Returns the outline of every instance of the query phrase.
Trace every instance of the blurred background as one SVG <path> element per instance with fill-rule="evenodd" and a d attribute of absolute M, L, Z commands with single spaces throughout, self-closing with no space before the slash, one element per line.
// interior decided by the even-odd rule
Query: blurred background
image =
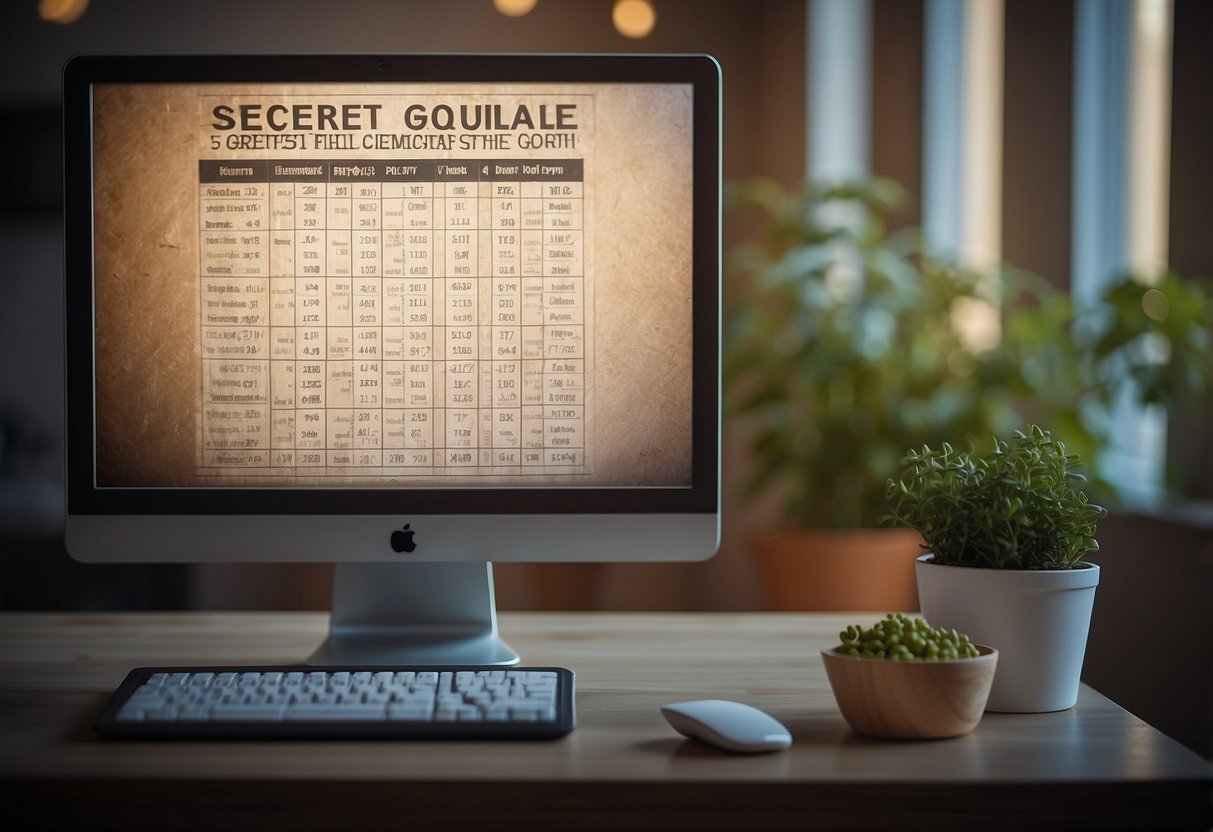
<path fill-rule="evenodd" d="M 1003 427 L 1012 417 L 1037 416 L 1090 459 L 1113 513 L 1101 528 L 1103 579 L 1088 659 L 1087 680 L 1208 756 L 1213 750 L 1213 424 L 1198 388 L 1209 363 L 1208 288 L 1196 278 L 1213 275 L 1213 102 L 1207 58 L 1213 48 L 1213 5 L 1203 0 L 342 0 L 162 2 L 155 0 L 11 0 L 0 7 L 0 486 L 0 609 L 328 608 L 328 570 L 290 565 L 86 566 L 71 561 L 62 546 L 63 410 L 60 70 L 75 54 L 362 52 L 689 52 L 715 55 L 724 76 L 724 176 L 731 196 L 725 219 L 726 350 L 740 355 L 769 321 L 749 313 L 770 307 L 763 280 L 789 253 L 769 243 L 771 230 L 789 218 L 853 229 L 832 258 L 900 258 L 911 277 L 931 278 L 906 252 L 906 239 L 970 281 L 969 303 L 942 300 L 947 320 L 907 316 L 904 326 L 929 321 L 926 338 L 953 345 L 918 390 L 894 388 L 887 363 L 897 355 L 901 318 L 865 317 L 826 403 L 850 434 L 796 439 L 805 464 L 750 488 L 765 462 L 754 442 L 771 414 L 741 406 L 736 395 L 773 368 L 731 361 L 726 422 L 723 545 L 716 558 L 698 565 L 499 566 L 498 597 L 501 608 L 693 609 L 838 608 L 832 599 L 777 599 L 759 544 L 775 530 L 875 526 L 870 486 L 895 473 L 897 453 L 940 430 Z M 1096 336 L 1116 328 L 1126 347 L 1094 373 L 1066 350 L 1099 341 L 1073 320 L 1039 316 L 1042 296 L 1104 311 L 1092 318 Z M 1170 680 L 1123 670 L 1123 655 L 1171 657 L 1179 630 L 1200 658 Z M 1007 288 L 984 282 L 1007 272 L 1004 263 L 1035 276 L 1033 301 L 1017 316 Z M 910 294 L 873 301 L 918 314 L 940 302 L 910 286 Z M 835 470 L 821 466 L 831 442 L 848 456 Z M 1136 291 L 1112 292 L 1128 272 L 1142 281 Z M 799 509 L 838 502 L 829 516 Z M 863 186 L 837 194 L 819 188 L 843 183 Z M 796 368 L 810 388 L 820 369 Z M 1041 364 L 1044 355 L 1063 357 L 1070 364 Z"/>

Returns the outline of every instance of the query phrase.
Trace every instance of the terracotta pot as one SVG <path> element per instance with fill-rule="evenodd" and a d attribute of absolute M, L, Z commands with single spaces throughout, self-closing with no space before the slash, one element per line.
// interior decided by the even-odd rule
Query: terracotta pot
<path fill-rule="evenodd" d="M 760 535 L 751 540 L 762 568 L 768 608 L 775 610 L 821 610 L 890 612 L 919 610 L 914 571 L 916 558 L 922 554 L 922 540 L 916 531 L 908 529 L 861 529 L 857 530 L 789 530 Z"/>

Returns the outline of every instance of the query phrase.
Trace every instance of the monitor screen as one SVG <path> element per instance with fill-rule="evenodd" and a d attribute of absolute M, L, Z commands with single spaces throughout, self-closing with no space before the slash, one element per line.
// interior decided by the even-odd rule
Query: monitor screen
<path fill-rule="evenodd" d="M 76 58 L 65 69 L 69 547 L 78 558 L 105 560 L 393 560 L 403 528 L 415 534 L 414 561 L 702 559 L 714 552 L 719 502 L 719 72 L 704 56 L 346 56 Z"/>

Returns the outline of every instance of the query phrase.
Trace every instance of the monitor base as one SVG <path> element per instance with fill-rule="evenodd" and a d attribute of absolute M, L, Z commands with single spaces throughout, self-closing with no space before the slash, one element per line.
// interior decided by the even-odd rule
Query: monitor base
<path fill-rule="evenodd" d="M 491 564 L 481 562 L 431 563 L 342 563 L 336 565 L 329 636 L 306 661 L 310 666 L 517 665 L 520 657 L 498 636 Z"/>

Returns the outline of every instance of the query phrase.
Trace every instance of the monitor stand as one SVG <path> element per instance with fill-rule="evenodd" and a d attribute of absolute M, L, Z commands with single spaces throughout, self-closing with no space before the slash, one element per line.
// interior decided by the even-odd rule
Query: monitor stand
<path fill-rule="evenodd" d="M 514 665 L 520 658 L 498 635 L 491 563 L 480 562 L 420 563 L 338 563 L 335 568 L 329 636 L 308 660 L 309 665 L 329 666 L 452 665 Z"/>

